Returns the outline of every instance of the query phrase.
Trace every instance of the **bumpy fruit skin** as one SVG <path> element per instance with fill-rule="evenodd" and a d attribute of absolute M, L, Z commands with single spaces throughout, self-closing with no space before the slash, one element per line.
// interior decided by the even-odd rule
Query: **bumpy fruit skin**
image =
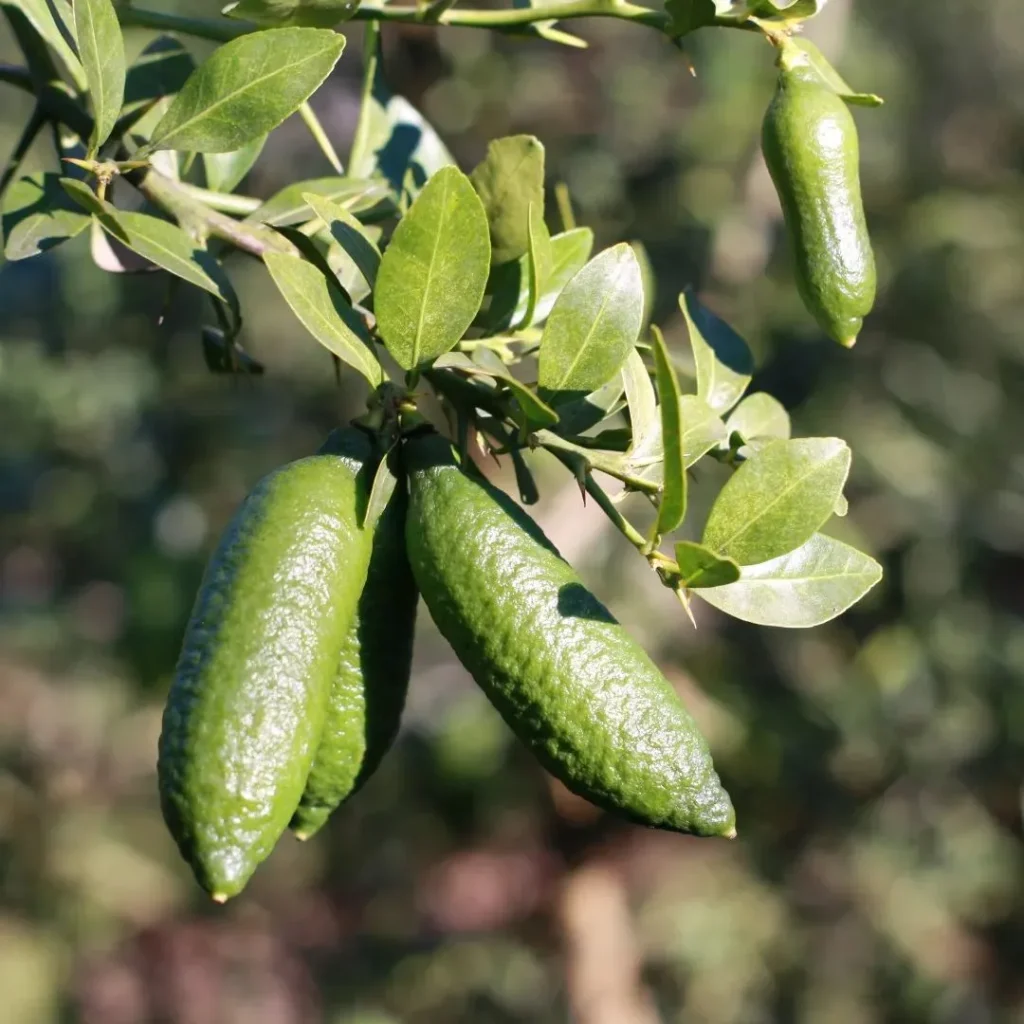
<path fill-rule="evenodd" d="M 418 594 L 406 555 L 404 531 L 406 508 L 405 488 L 401 482 L 374 527 L 367 523 L 366 530 L 373 530 L 372 551 L 367 578 L 355 617 L 342 644 L 336 677 L 333 682 L 323 734 L 300 804 L 289 826 L 301 840 L 308 838 L 320 829 L 334 809 L 368 781 L 397 735 L 408 687 L 413 649 L 413 638 Z"/>
<path fill-rule="evenodd" d="M 238 893 L 285 829 L 302 794 L 323 729 L 338 654 L 353 619 L 369 562 L 370 536 L 358 526 L 367 499 L 369 442 L 354 440 L 364 456 L 318 455 L 289 464 L 267 475 L 249 495 L 226 530 L 208 566 L 189 623 L 164 714 L 158 766 L 161 803 L 168 826 L 200 884 L 220 902 Z"/>
<path fill-rule="evenodd" d="M 560 556 L 533 521 L 498 490 L 461 472 L 447 443 L 434 435 L 410 440 L 404 453 L 411 494 L 406 534 L 412 570 L 435 624 L 510 726 L 547 769 L 577 794 L 646 825 L 702 835 L 734 836 L 734 812 L 714 770 L 706 743 L 667 680 Z"/>
<path fill-rule="evenodd" d="M 813 68 L 799 64 L 781 69 L 776 92 L 763 120 L 762 149 L 782 206 L 795 257 L 797 285 L 805 305 L 825 332 L 845 346 L 852 347 L 876 296 L 876 269 L 861 198 L 859 175 L 859 146 L 855 123 L 844 101 L 821 82 Z"/>

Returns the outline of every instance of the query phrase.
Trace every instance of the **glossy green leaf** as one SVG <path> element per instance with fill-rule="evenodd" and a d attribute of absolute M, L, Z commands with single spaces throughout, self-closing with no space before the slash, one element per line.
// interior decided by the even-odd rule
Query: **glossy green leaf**
<path fill-rule="evenodd" d="M 372 62 L 372 89 L 365 112 L 365 136 L 357 148 L 349 169 L 351 175 L 369 178 L 377 174 L 382 175 L 397 195 L 407 192 L 414 197 L 431 176 L 443 167 L 453 165 L 455 161 L 433 127 L 405 98 L 393 94 L 383 74 L 379 38 L 376 52 L 369 57 Z"/>
<path fill-rule="evenodd" d="M 730 435 L 735 432 L 740 434 L 746 441 L 756 438 L 790 439 L 791 431 L 790 417 L 780 402 L 772 396 L 763 391 L 747 396 L 735 409 L 726 421 L 726 427 Z"/>
<path fill-rule="evenodd" d="M 597 389 L 618 373 L 636 342 L 640 329 L 644 302 L 640 270 L 635 255 L 627 243 L 621 243 L 600 253 L 575 275 L 555 302 L 541 338 L 539 361 L 539 381 L 542 397 L 558 395 L 552 404 L 566 401 Z"/>
<path fill-rule="evenodd" d="M 692 293 L 684 292 L 679 297 L 679 304 L 687 324 L 696 367 L 698 394 L 716 413 L 724 413 L 739 401 L 750 382 L 753 371 L 753 358 L 744 340 L 727 324 L 700 304 Z"/>
<path fill-rule="evenodd" d="M 882 577 L 882 568 L 875 560 L 851 547 L 824 535 L 816 534 L 797 550 L 761 564 L 743 567 L 740 581 L 729 585 L 701 591 L 700 596 L 719 610 L 736 618 L 760 625 L 793 628 L 810 628 L 826 622 L 840 615 L 864 596 Z"/>
<path fill-rule="evenodd" d="M 266 140 L 266 135 L 257 137 L 237 150 L 221 153 L 204 153 L 203 160 L 207 187 L 214 191 L 228 193 L 232 192 L 248 174 L 263 150 Z"/>
<path fill-rule="evenodd" d="M 155 100 L 176 95 L 195 68 L 195 63 L 190 52 L 175 38 L 168 36 L 160 36 L 148 45 L 127 71 L 124 89 L 124 112 L 128 113 L 149 105 Z"/>
<path fill-rule="evenodd" d="M 327 226 L 335 242 L 347 253 L 361 273 L 370 289 L 375 285 L 377 274 L 382 257 L 379 249 L 362 224 L 344 207 L 314 193 L 305 193 L 303 197 L 317 217 Z"/>
<path fill-rule="evenodd" d="M 124 99 L 126 71 L 124 48 L 119 21 L 111 0 L 74 0 L 73 6 L 79 54 L 87 82 L 94 123 L 89 145 L 90 152 L 95 154 L 110 135 L 116 122 Z"/>
<path fill-rule="evenodd" d="M 295 27 L 330 28 L 351 18 L 358 8 L 360 0 L 241 0 L 223 7 L 223 13 L 227 16 L 252 22 L 263 27 Z"/>
<path fill-rule="evenodd" d="M 730 558 L 723 558 L 702 545 L 687 541 L 677 542 L 675 549 L 676 560 L 680 571 L 680 582 L 688 589 L 697 589 L 718 587 L 736 582 L 741 576 L 740 566 Z"/>
<path fill-rule="evenodd" d="M 20 10 L 41 38 L 52 48 L 77 84 L 84 89 L 87 85 L 84 69 L 75 51 L 73 34 L 75 27 L 74 13 L 68 0 L 4 0 L 8 4 Z"/>
<path fill-rule="evenodd" d="M 329 177 L 293 183 L 282 189 L 244 219 L 248 222 L 264 223 L 277 227 L 293 225 L 310 219 L 314 214 L 303 196 L 308 193 L 320 195 L 354 212 L 358 212 L 369 209 L 388 197 L 389 191 L 385 184 L 364 179 L 348 177 Z"/>
<path fill-rule="evenodd" d="M 551 239 L 543 218 L 543 212 L 540 207 L 531 204 L 528 213 L 528 237 L 529 243 L 527 255 L 527 307 L 521 320 L 516 323 L 520 327 L 527 327 L 533 324 L 537 307 L 552 271 L 553 257 Z"/>
<path fill-rule="evenodd" d="M 849 472 L 851 455 L 844 441 L 834 438 L 806 438 L 789 441 L 779 440 L 771 442 L 742 465 L 722 489 L 710 512 L 701 543 L 718 553 L 727 555 L 742 565 L 751 565 L 772 559 L 794 550 L 810 538 L 831 515 Z"/>
<path fill-rule="evenodd" d="M 79 234 L 89 224 L 90 218 L 64 190 L 57 174 L 37 172 L 17 180 L 9 187 L 4 197 L 1 223 L 4 241 L 4 254 L 9 261 L 16 261 L 40 254 Z"/>
<path fill-rule="evenodd" d="M 339 58 L 346 42 L 343 36 L 327 29 L 285 28 L 247 34 L 220 46 L 190 77 L 155 130 L 148 151 L 166 148 L 199 152 L 230 152 L 273 129 L 295 111 L 320 86 Z"/>
<path fill-rule="evenodd" d="M 313 337 L 338 358 L 358 371 L 375 387 L 383 381 L 383 371 L 372 350 L 368 333 L 362 319 L 345 300 L 340 290 L 314 266 L 302 258 L 286 254 L 267 252 L 264 256 L 264 262 L 281 294 L 301 322 Z"/>
<path fill-rule="evenodd" d="M 677 378 L 661 330 L 652 325 L 657 386 L 658 390 L 663 462 L 662 473 L 662 488 L 652 537 L 660 537 L 678 528 L 684 520 L 687 506 L 687 480 L 682 440 L 681 395 Z"/>
<path fill-rule="evenodd" d="M 485 158 L 472 172 L 470 178 L 484 205 L 490 229 L 493 264 L 502 264 L 523 256 L 529 248 L 528 214 L 531 204 L 543 217 L 544 199 L 544 147 L 534 136 L 518 135 L 495 140 L 490 143 Z"/>
<path fill-rule="evenodd" d="M 468 178 L 454 167 L 446 167 L 432 177 L 398 225 L 383 256 L 378 272 L 375 301 L 378 329 L 390 354 L 406 370 L 421 368 L 459 342 L 480 307 L 490 264 L 490 245 L 486 213 Z"/>

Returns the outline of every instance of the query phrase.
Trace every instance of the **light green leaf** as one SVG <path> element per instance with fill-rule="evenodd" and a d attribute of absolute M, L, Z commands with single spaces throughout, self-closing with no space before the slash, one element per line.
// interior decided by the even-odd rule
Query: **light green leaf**
<path fill-rule="evenodd" d="M 791 425 L 789 416 L 782 404 L 772 396 L 764 392 L 758 392 L 743 399 L 726 421 L 727 434 L 739 433 L 746 442 L 756 438 L 790 439 Z"/>
<path fill-rule="evenodd" d="M 4 254 L 9 261 L 17 261 L 42 253 L 79 234 L 90 223 L 90 218 L 62 187 L 58 174 L 37 172 L 20 179 L 11 185 L 4 196 L 2 216 L 2 230 L 5 243 Z"/>
<path fill-rule="evenodd" d="M 510 374 L 506 372 L 500 375 L 499 380 L 512 393 L 522 414 L 522 421 L 527 429 L 541 429 L 555 426 L 559 421 L 559 414 L 540 399 L 532 390 Z"/>
<path fill-rule="evenodd" d="M 683 427 L 683 446 L 686 467 L 689 468 L 714 447 L 728 437 L 725 423 L 703 400 L 694 395 L 683 395 L 681 401 L 681 412 Z"/>
<path fill-rule="evenodd" d="M 806 63 L 817 72 L 823 83 L 848 103 L 853 105 L 875 107 L 882 105 L 884 101 L 879 95 L 856 92 L 835 69 L 816 45 L 805 37 L 796 36 L 788 41 L 787 48 L 790 52 L 796 51 L 799 56 L 789 58 L 794 63 Z"/>
<path fill-rule="evenodd" d="M 558 412 L 560 417 L 557 432 L 563 435 L 578 435 L 595 427 L 621 409 L 623 402 L 623 385 L 621 376 L 616 376 L 604 386 L 587 396 L 559 406 Z"/>
<path fill-rule="evenodd" d="M 528 296 L 527 307 L 517 327 L 527 327 L 533 323 L 537 306 L 551 273 L 553 260 L 551 239 L 543 218 L 543 211 L 537 206 L 531 203 L 528 213 L 528 228 L 529 246 L 527 254 L 527 270 Z"/>
<path fill-rule="evenodd" d="M 271 131 L 302 104 L 318 88 L 336 64 L 346 43 L 344 37 L 330 30 L 287 28 L 247 34 L 220 46 L 190 77 L 153 133 L 147 152 L 167 148 L 200 152 L 230 152 Z"/>
<path fill-rule="evenodd" d="M 794 628 L 810 628 L 826 622 L 841 614 L 859 600 L 882 578 L 882 568 L 875 560 L 851 547 L 821 534 L 816 534 L 797 550 L 764 563 L 743 568 L 740 581 L 726 586 L 701 591 L 700 596 L 719 610 L 738 619 L 761 625 Z"/>
<path fill-rule="evenodd" d="M 679 297 L 679 304 L 687 324 L 696 367 L 698 394 L 717 413 L 725 412 L 739 401 L 750 382 L 753 371 L 753 358 L 745 342 L 731 327 L 700 304 L 692 293 L 684 292 Z"/>
<path fill-rule="evenodd" d="M 363 527 L 373 529 L 387 506 L 398 485 L 398 478 L 392 465 L 390 450 L 380 461 L 376 469 L 363 520 Z"/>
<path fill-rule="evenodd" d="M 351 18 L 358 8 L 360 0 L 240 0 L 224 7 L 222 13 L 230 17 L 252 22 L 263 27 L 297 27 L 330 28 Z"/>
<path fill-rule="evenodd" d="M 657 396 L 647 368 L 639 352 L 634 347 L 621 370 L 633 436 L 632 453 L 641 458 L 654 455 L 660 462 L 661 454 L 661 423 L 658 410 Z"/>
<path fill-rule="evenodd" d="M 727 555 L 742 565 L 756 564 L 792 551 L 808 540 L 831 515 L 848 475 L 851 455 L 844 441 L 834 438 L 806 438 L 788 441 L 772 441 L 742 465 L 722 489 L 710 512 L 701 543 L 718 553 Z"/>
<path fill-rule="evenodd" d="M 630 244 L 636 256 L 641 272 L 641 277 L 644 294 L 644 306 L 642 318 L 642 331 L 651 323 L 656 296 L 657 276 L 655 272 L 645 245 L 637 240 L 631 240 Z"/>
<path fill-rule="evenodd" d="M 5 2 L 20 10 L 35 30 L 56 53 L 78 86 L 84 90 L 87 86 L 85 72 L 73 46 L 74 15 L 68 0 L 55 0 L 51 3 L 46 0 L 5 0 Z"/>
<path fill-rule="evenodd" d="M 456 345 L 479 310 L 490 266 L 490 245 L 486 213 L 468 178 L 455 167 L 446 167 L 437 172 L 428 182 L 394 232 L 378 269 L 375 305 L 379 331 L 389 352 L 405 370 L 418 369 Z"/>
<path fill-rule="evenodd" d="M 682 442 L 681 397 L 678 381 L 661 331 L 652 324 L 663 452 L 662 489 L 652 536 L 658 538 L 678 528 L 685 518 L 687 503 L 687 481 Z"/>
<path fill-rule="evenodd" d="M 347 253 L 361 273 L 370 289 L 374 287 L 378 270 L 382 257 L 379 249 L 362 224 L 344 207 L 314 193 L 305 193 L 303 197 L 315 214 L 328 228 L 334 241 Z"/>
<path fill-rule="evenodd" d="M 531 203 L 543 218 L 544 198 L 544 146 L 534 137 L 527 134 L 496 139 L 490 143 L 485 158 L 471 173 L 470 178 L 482 201 L 488 217 L 492 249 L 492 263 L 497 265 L 518 259 L 526 253 L 529 245 L 528 213 Z"/>
<path fill-rule="evenodd" d="M 318 194 L 354 212 L 370 209 L 389 196 L 389 190 L 384 183 L 346 177 L 330 177 L 293 183 L 282 189 L 245 218 L 245 222 L 264 223 L 277 227 L 284 227 L 308 221 L 314 214 L 303 196 L 308 193 Z"/>
<path fill-rule="evenodd" d="M 74 0 L 73 9 L 80 58 L 87 81 L 94 122 L 94 126 L 89 145 L 89 152 L 94 155 L 111 134 L 124 101 L 126 72 L 123 40 L 117 15 L 111 0 Z"/>
<path fill-rule="evenodd" d="M 542 396 L 563 393 L 553 404 L 579 397 L 600 387 L 618 373 L 636 342 L 640 329 L 644 301 L 640 269 L 632 249 L 624 242 L 601 252 L 575 275 L 555 302 L 541 337 L 539 361 L 539 382 Z"/>
<path fill-rule="evenodd" d="M 204 153 L 203 158 L 207 187 L 214 191 L 228 193 L 232 192 L 241 182 L 249 172 L 261 153 L 266 141 L 266 135 L 260 135 L 237 150 L 221 153 Z"/>
<path fill-rule="evenodd" d="M 86 183 L 78 179 L 60 178 L 59 183 L 66 194 L 83 209 L 100 222 L 104 229 L 124 244 L 128 245 L 128 236 L 119 219 L 117 210 L 109 204 L 99 198 Z"/>
<path fill-rule="evenodd" d="M 740 566 L 732 559 L 720 557 L 702 545 L 687 541 L 676 543 L 675 553 L 681 576 L 680 583 L 688 589 L 696 589 L 720 587 L 738 581 L 741 576 Z"/>
<path fill-rule="evenodd" d="M 264 254 L 264 262 L 281 294 L 311 335 L 333 354 L 362 374 L 373 388 L 383 381 L 383 371 L 370 346 L 369 336 L 362 319 L 345 300 L 338 287 L 334 285 L 312 264 L 298 257 L 287 254 L 269 252 Z"/>
<path fill-rule="evenodd" d="M 815 16 L 826 4 L 828 0 L 747 0 L 744 4 L 747 14 L 770 20 L 789 21 L 800 21 Z M 738 5 L 731 2 L 730 6 L 734 7 Z"/>

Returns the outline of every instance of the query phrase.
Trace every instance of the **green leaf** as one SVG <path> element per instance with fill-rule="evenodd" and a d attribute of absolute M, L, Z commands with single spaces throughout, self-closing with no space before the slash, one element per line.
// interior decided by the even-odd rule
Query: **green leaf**
<path fill-rule="evenodd" d="M 560 417 L 557 432 L 563 435 L 578 435 L 597 426 L 616 412 L 622 407 L 623 389 L 622 377 L 617 376 L 591 394 L 559 406 L 558 412 Z"/>
<path fill-rule="evenodd" d="M 704 545 L 745 565 L 761 563 L 794 550 L 810 538 L 831 515 L 848 476 L 851 455 L 844 441 L 834 438 L 805 438 L 789 441 L 779 440 L 771 442 L 742 465 L 722 489 L 710 512 L 702 540 Z"/>
<path fill-rule="evenodd" d="M 79 234 L 89 224 L 90 219 L 64 190 L 58 174 L 37 172 L 20 179 L 9 187 L 4 197 L 1 223 L 5 242 L 4 253 L 8 260 L 17 261 L 42 253 Z"/>
<path fill-rule="evenodd" d="M 640 329 L 644 301 L 640 269 L 632 249 L 624 242 L 602 252 L 582 268 L 567 285 L 555 302 L 541 338 L 539 361 L 539 381 L 542 397 L 562 393 L 554 404 L 596 390 L 618 373 L 636 342 Z"/>
<path fill-rule="evenodd" d="M 805 20 L 817 14 L 826 4 L 828 0 L 747 0 L 743 5 L 746 9 L 747 14 L 770 20 L 776 20 L 789 22 Z M 737 6 L 734 2 L 731 6 Z"/>
<path fill-rule="evenodd" d="M 235 341 L 229 341 L 224 332 L 216 327 L 204 326 L 201 333 L 204 361 L 212 374 L 239 374 L 251 376 L 264 375 L 265 367 L 250 355 Z"/>
<path fill-rule="evenodd" d="M 740 566 L 732 559 L 722 558 L 704 546 L 688 541 L 681 541 L 676 544 L 675 553 L 681 576 L 680 581 L 686 589 L 697 589 L 718 587 L 738 581 L 741 576 Z"/>
<path fill-rule="evenodd" d="M 634 348 L 630 353 L 622 369 L 622 374 L 633 437 L 631 452 L 652 454 L 656 451 L 659 461 L 661 456 L 661 423 L 659 415 L 657 397 L 649 372 L 639 352 Z"/>
<path fill-rule="evenodd" d="M 681 416 L 684 427 L 683 438 L 683 446 L 686 467 L 689 468 L 693 465 L 710 450 L 727 438 L 727 429 L 721 418 L 701 399 L 694 395 L 683 395 L 681 401 Z"/>
<path fill-rule="evenodd" d="M 479 309 L 487 279 L 490 262 L 490 246 L 486 213 L 468 178 L 455 167 L 446 167 L 434 174 L 393 233 L 378 270 L 375 306 L 379 331 L 391 356 L 406 370 L 417 369 L 456 346 Z"/>
<path fill-rule="evenodd" d="M 372 529 L 375 525 L 386 508 L 398 485 L 398 477 L 392 464 L 393 459 L 390 450 L 380 461 L 376 470 L 367 503 L 363 519 L 363 527 Z"/>
<path fill-rule="evenodd" d="M 332 237 L 354 262 L 370 288 L 374 287 L 381 259 L 381 253 L 374 241 L 370 238 L 362 224 L 344 207 L 314 193 L 305 193 L 303 197 L 315 214 L 329 229 Z"/>
<path fill-rule="evenodd" d="M 869 107 L 876 107 L 885 103 L 881 96 L 856 92 L 834 68 L 814 42 L 804 37 L 797 36 L 789 40 L 786 48 L 803 55 L 793 59 L 793 63 L 806 63 L 815 70 L 825 85 L 850 104 Z"/>
<path fill-rule="evenodd" d="M 551 272 L 553 259 L 551 239 L 543 219 L 543 213 L 540 207 L 531 204 L 528 211 L 528 231 L 529 245 L 527 255 L 527 307 L 521 320 L 516 323 L 520 327 L 528 327 L 533 323 L 537 306 Z"/>
<path fill-rule="evenodd" d="M 371 95 L 362 114 L 366 119 L 364 144 L 358 147 L 349 169 L 350 175 L 370 178 L 377 174 L 383 175 L 397 196 L 406 191 L 414 197 L 431 176 L 443 167 L 456 164 L 454 159 L 433 127 L 407 100 L 392 93 L 383 73 L 379 37 L 377 51 L 371 57 L 373 68 Z"/>
<path fill-rule="evenodd" d="M 190 52 L 175 38 L 168 36 L 160 36 L 148 45 L 127 71 L 124 89 L 124 112 L 129 113 L 147 106 L 155 100 L 178 93 L 195 68 L 195 63 Z"/>
<path fill-rule="evenodd" d="M 641 272 L 641 277 L 644 294 L 644 308 L 642 318 L 642 331 L 651 323 L 656 295 L 657 277 L 646 248 L 643 243 L 637 240 L 631 240 L 630 244 L 636 256 Z"/>
<path fill-rule="evenodd" d="M 230 17 L 249 21 L 264 27 L 297 27 L 330 28 L 351 18 L 358 8 L 360 0 L 240 0 L 224 7 L 222 13 Z"/>
<path fill-rule="evenodd" d="M 684 292 L 679 297 L 679 304 L 687 324 L 696 367 L 698 394 L 717 413 L 725 412 L 739 401 L 750 382 L 753 371 L 753 358 L 744 340 L 727 324 L 700 304 L 692 293 Z"/>
<path fill-rule="evenodd" d="M 824 535 L 816 534 L 797 550 L 764 563 L 743 568 L 740 581 L 727 586 L 701 591 L 700 596 L 719 610 L 738 619 L 761 625 L 794 628 L 810 628 L 826 622 L 841 614 L 864 596 L 882 577 L 882 568 L 875 560 L 851 547 Z"/>
<path fill-rule="evenodd" d="M 531 203 L 543 218 L 544 196 L 544 147 L 534 136 L 519 135 L 494 140 L 489 144 L 486 157 L 471 173 L 470 178 L 483 203 L 488 218 L 492 249 L 492 262 L 497 265 L 518 259 L 527 252 L 529 244 L 528 215 Z"/>
<path fill-rule="evenodd" d="M 314 214 L 303 196 L 308 193 L 320 195 L 354 212 L 370 209 L 391 194 L 385 184 L 364 179 L 348 177 L 328 177 L 297 182 L 285 187 L 245 218 L 246 222 L 267 224 L 277 227 L 282 227 L 303 222 L 311 218 Z"/>
<path fill-rule="evenodd" d="M 545 403 L 527 386 L 507 372 L 500 375 L 499 380 L 512 394 L 516 401 L 522 414 L 522 421 L 527 429 L 541 429 L 555 426 L 559 421 L 559 414 Z"/>
<path fill-rule="evenodd" d="M 94 155 L 110 135 L 116 122 L 124 99 L 126 71 L 123 40 L 117 15 L 111 0 L 74 0 L 73 10 L 80 58 L 87 81 L 94 121 L 94 125 L 89 145 L 89 153 Z"/>
<path fill-rule="evenodd" d="M 330 30 L 287 28 L 247 34 L 220 46 L 190 77 L 155 130 L 147 151 L 174 149 L 201 152 L 230 152 L 273 129 L 296 110 L 318 88 L 336 64 L 346 43 L 344 37 Z"/>
<path fill-rule="evenodd" d="M 656 374 L 658 389 L 663 454 L 662 489 L 652 535 L 655 539 L 671 532 L 680 526 L 685 517 L 687 504 L 687 481 L 682 441 L 681 396 L 678 381 L 661 330 L 652 325 Z"/>
<path fill-rule="evenodd" d="M 758 392 L 743 399 L 726 421 L 726 428 L 730 437 L 734 432 L 739 433 L 746 442 L 756 438 L 790 439 L 791 425 L 789 416 L 782 404 L 772 396 L 764 392 Z"/>
<path fill-rule="evenodd" d="M 674 38 L 678 38 L 699 28 L 713 23 L 718 13 L 714 0 L 666 0 L 665 8 L 670 17 L 670 25 L 669 34 Z"/>
<path fill-rule="evenodd" d="M 383 381 L 383 371 L 370 346 L 370 339 L 362 319 L 345 300 L 339 288 L 329 280 L 312 264 L 298 257 L 287 254 L 266 252 L 264 262 L 281 294 L 311 335 L 334 355 L 361 373 L 374 388 Z"/>
<path fill-rule="evenodd" d="M 241 182 L 249 172 L 263 150 L 267 137 L 261 134 L 237 150 L 223 153 L 204 153 L 203 158 L 207 187 L 214 191 L 228 193 L 232 192 Z"/>
<path fill-rule="evenodd" d="M 52 3 L 47 0 L 5 0 L 4 6 L 8 4 L 20 10 L 38 34 L 56 53 L 78 86 L 84 89 L 88 83 L 81 63 L 73 47 L 74 14 L 67 0 L 56 0 Z"/>
<path fill-rule="evenodd" d="M 548 317 L 555 302 L 570 280 L 587 263 L 593 248 L 593 232 L 588 228 L 575 228 L 550 238 L 551 252 L 551 266 L 538 297 L 530 324 L 541 325 Z M 516 261 L 493 268 L 488 290 L 493 297 L 484 321 L 489 330 L 499 332 L 524 323 L 530 302 L 530 292 L 528 256 Z"/>
<path fill-rule="evenodd" d="M 105 230 L 124 244 L 128 245 L 128 236 L 118 217 L 118 211 L 97 196 L 85 182 L 69 178 L 60 178 L 59 183 L 66 194 L 83 209 L 98 220 Z"/>

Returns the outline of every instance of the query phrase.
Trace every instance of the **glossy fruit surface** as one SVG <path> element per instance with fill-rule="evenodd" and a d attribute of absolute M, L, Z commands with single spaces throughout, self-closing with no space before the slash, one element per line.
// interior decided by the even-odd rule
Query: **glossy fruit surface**
<path fill-rule="evenodd" d="M 876 269 L 862 203 L 859 175 L 859 145 L 855 123 L 845 102 L 823 83 L 812 68 L 798 65 L 781 69 L 775 94 L 764 118 L 761 145 L 782 206 L 795 257 L 797 285 L 805 305 L 828 335 L 847 347 L 852 346 L 874 302 L 876 290 Z"/>
<path fill-rule="evenodd" d="M 367 579 L 360 598 L 357 613 L 342 644 L 337 672 L 333 683 L 323 734 L 300 804 L 289 825 L 300 839 L 309 838 L 325 823 L 330 813 L 373 774 L 397 734 L 408 688 L 418 594 L 406 556 L 404 531 L 406 504 L 404 485 L 399 484 L 376 524 L 365 527 L 374 533 Z"/>
<path fill-rule="evenodd" d="M 644 824 L 705 835 L 734 835 L 734 812 L 714 770 L 706 743 L 667 680 L 560 556 L 533 521 L 497 489 L 464 473 L 455 463 L 449 444 L 434 434 L 408 441 L 404 454 L 411 494 L 406 534 L 412 571 L 436 625 L 510 726 L 547 769 L 578 794 Z"/>
<path fill-rule="evenodd" d="M 359 527 L 369 484 L 363 458 L 319 454 L 287 465 L 266 476 L 246 499 L 227 528 L 207 568 L 188 626 L 164 714 L 158 769 L 162 808 L 168 826 L 201 885 L 220 902 L 240 891 L 286 827 L 301 797 L 321 736 L 340 649 L 351 625 L 370 556 L 370 536 Z M 354 441 L 369 456 L 369 442 Z"/>

